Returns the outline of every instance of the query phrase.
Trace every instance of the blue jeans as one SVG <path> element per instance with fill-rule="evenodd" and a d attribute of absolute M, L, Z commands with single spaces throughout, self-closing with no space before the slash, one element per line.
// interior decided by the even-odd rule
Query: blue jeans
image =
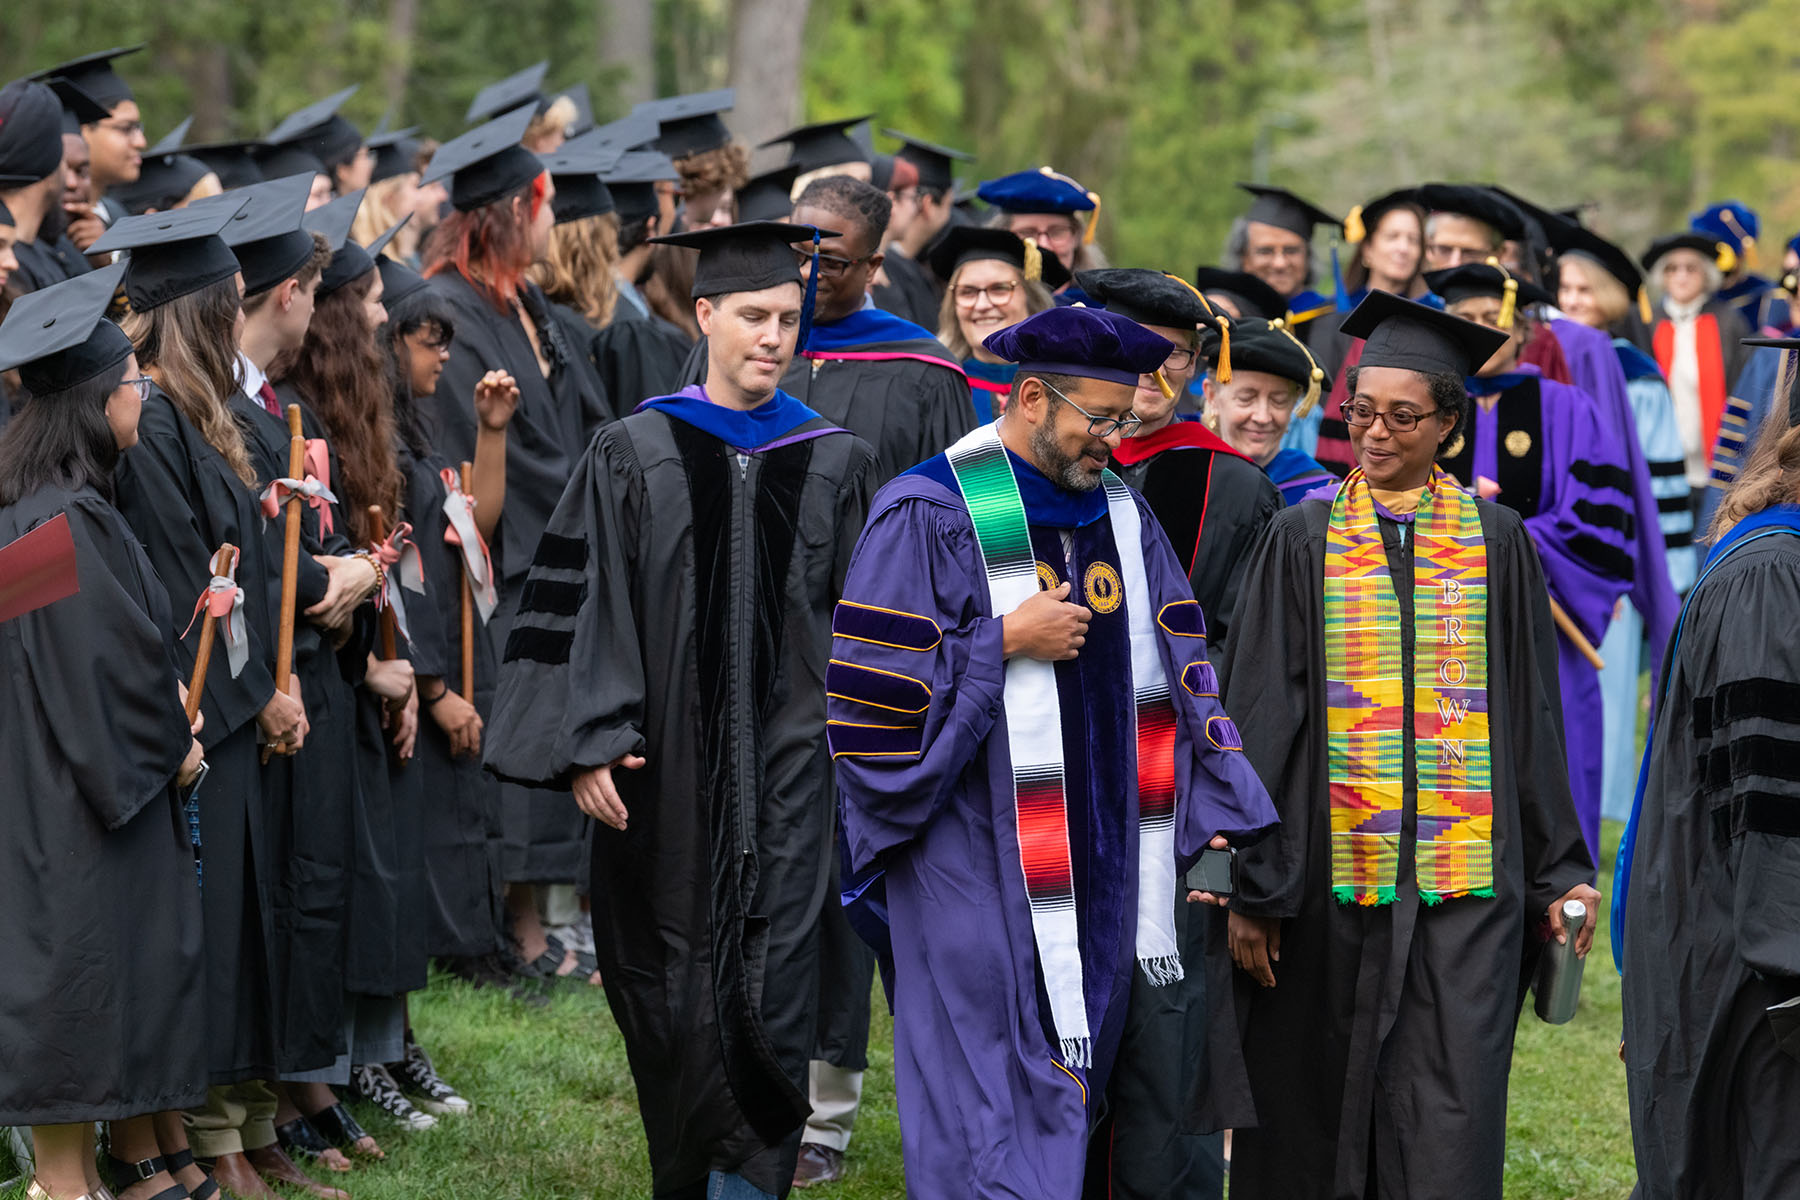
<path fill-rule="evenodd" d="M 706 1194 L 708 1200 L 776 1200 L 772 1194 L 761 1190 L 737 1175 L 714 1171 L 709 1174 Z"/>

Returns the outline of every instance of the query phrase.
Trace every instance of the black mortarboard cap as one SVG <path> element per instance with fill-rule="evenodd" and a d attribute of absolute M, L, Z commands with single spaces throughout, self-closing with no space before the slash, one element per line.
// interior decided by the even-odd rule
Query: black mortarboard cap
<path fill-rule="evenodd" d="M 560 93 L 574 105 L 577 114 L 568 127 L 567 136 L 572 139 L 588 132 L 597 126 L 589 87 L 585 81 L 579 81 Z"/>
<path fill-rule="evenodd" d="M 774 170 L 752 177 L 736 194 L 739 222 L 774 221 L 786 221 L 791 217 L 793 209 L 792 190 L 801 169 L 798 163 L 789 163 Z"/>
<path fill-rule="evenodd" d="M 122 101 L 135 98 L 131 89 L 112 66 L 113 60 L 144 50 L 147 42 L 132 46 L 118 47 L 86 55 L 54 66 L 31 76 L 36 81 L 58 76 L 69 79 L 109 111 Z"/>
<path fill-rule="evenodd" d="M 891 129 L 882 132 L 903 143 L 895 156 L 910 163 L 918 170 L 920 188 L 944 192 L 953 191 L 955 163 L 959 161 L 973 161 L 974 156 L 966 152 L 938 145 Z"/>
<path fill-rule="evenodd" d="M 335 252 L 320 279 L 316 295 L 323 298 L 374 269 L 375 264 L 368 251 L 350 239 L 349 235 L 367 188 L 340 197 L 305 214 L 301 222 L 306 228 L 322 235 Z"/>
<path fill-rule="evenodd" d="M 1340 331 L 1347 336 L 1365 340 L 1360 367 L 1391 367 L 1429 374 L 1448 373 L 1465 377 L 1473 375 L 1508 341 L 1508 334 L 1449 314 L 1441 310 L 1383 291 L 1373 289 L 1344 320 Z M 1233 330 L 1233 359 L 1237 354 L 1236 326 Z"/>
<path fill-rule="evenodd" d="M 1248 371 L 1265 373 L 1294 382 L 1304 394 L 1315 397 L 1304 405 L 1309 410 L 1317 395 L 1310 390 L 1315 381 L 1321 393 L 1331 387 L 1330 377 L 1296 338 L 1278 322 L 1258 317 L 1247 317 L 1229 323 L 1230 366 L 1233 373 Z M 1209 341 L 1209 352 L 1216 355 L 1223 341 L 1215 338 Z"/>
<path fill-rule="evenodd" d="M 1075 306 L 1057 306 L 1031 316 L 1025 320 L 989 335 L 982 344 L 1001 359 L 1018 364 L 1022 370 L 1037 370 L 1134 386 L 1141 376 L 1159 370 L 1176 347 L 1166 339 L 1142 327 L 1138 322 L 1109 311 Z"/>
<path fill-rule="evenodd" d="M 221 235 L 242 204 L 223 203 L 120 218 L 88 250 L 94 255 L 130 250 L 124 282 L 127 299 L 134 311 L 145 312 L 236 275 L 241 268 L 236 257 Z"/>
<path fill-rule="evenodd" d="M 244 278 L 246 298 L 260 294 L 293 277 L 311 259 L 315 245 L 311 232 L 301 225 L 314 176 L 303 171 L 291 176 L 253 185 L 242 190 L 199 201 L 192 207 L 209 208 L 217 206 L 236 210 L 221 235 L 237 257 Z"/>
<path fill-rule="evenodd" d="M 612 196 L 621 225 L 631 225 L 659 212 L 660 204 L 655 187 L 656 182 L 677 180 L 679 175 L 668 156 L 658 151 L 635 151 L 627 151 L 602 177 Z"/>
<path fill-rule="evenodd" d="M 1627 252 L 1591 230 L 1572 222 L 1563 222 L 1552 234 L 1552 248 L 1560 254 L 1582 254 L 1596 261 L 1624 287 L 1628 295 L 1636 297 L 1644 282 L 1643 274 Z"/>
<path fill-rule="evenodd" d="M 65 391 L 108 370 L 118 368 L 134 352 L 131 340 L 104 316 L 126 267 L 122 264 L 113 264 L 24 295 L 15 301 L 0 328 L 0 370 L 18 368 L 22 384 L 37 398 Z"/>
<path fill-rule="evenodd" d="M 426 287 L 426 281 L 419 273 L 397 259 L 386 256 L 382 251 L 412 216 L 408 213 L 367 246 L 367 252 L 373 260 L 381 277 L 383 286 L 382 301 L 385 306 L 393 306 Z"/>
<path fill-rule="evenodd" d="M 718 114 L 730 111 L 735 106 L 735 89 L 728 88 L 643 102 L 634 108 L 633 113 L 643 112 L 657 120 L 659 127 L 656 148 L 672 159 L 676 159 L 723 147 L 731 141 L 731 134 Z"/>
<path fill-rule="evenodd" d="M 47 81 L 49 85 L 56 93 L 63 108 L 62 133 L 79 135 L 83 125 L 100 121 L 110 116 L 110 110 L 95 99 L 71 80 L 61 77 L 54 77 Z"/>
<path fill-rule="evenodd" d="M 421 143 L 414 135 L 418 132 L 419 126 L 411 126 L 398 130 L 385 130 L 370 135 L 365 142 L 374 157 L 370 179 L 374 183 L 415 171 Z"/>
<path fill-rule="evenodd" d="M 552 207 L 556 223 L 563 224 L 616 211 L 614 201 L 606 185 L 600 178 L 602 172 L 614 166 L 623 152 L 583 136 L 565 141 L 557 151 L 539 156 L 539 160 L 550 174 L 555 185 Z"/>
<path fill-rule="evenodd" d="M 594 128 L 581 135 L 597 144 L 625 151 L 639 150 L 649 147 L 659 139 L 659 125 L 654 116 L 640 108 L 625 117 Z"/>
<path fill-rule="evenodd" d="M 1287 311 L 1287 301 L 1265 282 L 1248 272 L 1228 270 L 1216 267 L 1201 267 L 1196 270 L 1193 282 L 1203 294 L 1221 293 L 1230 297 L 1243 317 L 1272 320 L 1284 317 Z"/>
<path fill-rule="evenodd" d="M 262 139 L 271 147 L 296 146 L 308 152 L 327 168 L 349 161 L 364 142 L 360 130 L 338 113 L 342 106 L 361 86 L 353 85 L 290 114 Z"/>
<path fill-rule="evenodd" d="M 1520 305 L 1551 303 L 1552 297 L 1540 287 L 1527 280 L 1511 276 L 1503 268 L 1482 263 L 1465 263 L 1452 268 L 1426 273 L 1424 277 L 1429 288 L 1448 305 L 1467 299 L 1482 297 L 1504 299 L 1509 280 L 1515 288 L 1515 304 Z"/>
<path fill-rule="evenodd" d="M 297 173 L 328 174 L 325 164 L 315 153 L 300 143 L 290 143 L 276 146 L 259 141 L 248 145 L 256 169 L 262 178 L 278 178 Z"/>
<path fill-rule="evenodd" d="M 1787 369 L 1778 374 L 1777 385 L 1784 379 L 1788 381 L 1789 391 L 1787 398 L 1787 423 L 1790 428 L 1800 427 L 1800 364 L 1795 361 L 1796 355 L 1800 355 L 1800 337 L 1751 337 L 1742 339 L 1740 344 L 1750 347 L 1764 347 L 1777 349 L 1787 352 Z"/>
<path fill-rule="evenodd" d="M 1316 225 L 1336 226 L 1340 224 L 1338 217 L 1283 188 L 1239 182 L 1237 186 L 1255 197 L 1245 215 L 1247 220 L 1279 228 L 1309 240 Z"/>
<path fill-rule="evenodd" d="M 1476 219 L 1495 229 L 1504 240 L 1525 241 L 1528 231 L 1523 213 L 1508 199 L 1483 186 L 1463 184 L 1427 183 L 1414 190 L 1418 201 L 1429 213 L 1448 213 Z"/>
<path fill-rule="evenodd" d="M 544 60 L 483 88 L 478 92 L 465 115 L 465 121 L 470 124 L 487 119 L 498 117 L 528 105 L 534 116 L 542 99 L 541 88 L 548 69 L 548 60 Z"/>
<path fill-rule="evenodd" d="M 222 185 L 227 191 L 252 185 L 267 178 L 257 163 L 254 153 L 261 143 L 254 140 L 236 140 L 183 147 L 183 153 L 198 159 L 219 176 Z M 308 166 L 309 173 L 319 173 Z"/>
<path fill-rule="evenodd" d="M 114 186 L 106 194 L 130 215 L 138 215 L 153 209 L 160 211 L 169 209 L 180 203 L 200 180 L 214 171 L 204 160 L 182 151 L 182 143 L 195 118 L 190 115 L 143 154 L 138 180 Z"/>
<path fill-rule="evenodd" d="M 45 83 L 21 80 L 9 83 L 0 89 L 0 186 L 34 184 L 56 172 L 62 164 L 62 104 L 55 91 Z"/>
<path fill-rule="evenodd" d="M 15 225 L 15 220 L 9 209 L 2 203 L 0 203 L 0 225 L 12 226 Z"/>
<path fill-rule="evenodd" d="M 474 211 L 518 191 L 545 171 L 541 161 L 519 144 L 534 114 L 529 108 L 518 108 L 439 146 L 420 181 L 426 184 L 449 177 L 452 204 L 458 211 Z"/>
<path fill-rule="evenodd" d="M 1640 262 L 1646 271 L 1653 271 L 1658 261 L 1670 252 L 1683 249 L 1694 251 L 1723 270 L 1727 269 L 1720 260 L 1730 248 L 1722 240 L 1705 233 L 1687 231 L 1656 238 L 1641 257 Z"/>
<path fill-rule="evenodd" d="M 782 222 L 753 222 L 691 231 L 653 238 L 649 241 L 699 250 L 691 296 L 695 298 L 732 292 L 760 290 L 786 283 L 803 284 L 793 244 L 838 236 L 838 232 Z"/>
<path fill-rule="evenodd" d="M 869 152 L 849 135 L 850 128 L 871 119 L 874 114 L 864 114 L 856 117 L 815 123 L 798 127 L 760 144 L 759 148 L 766 148 L 784 143 L 792 145 L 788 163 L 798 166 L 802 173 L 842 164 L 869 161 Z"/>
<path fill-rule="evenodd" d="M 1069 281 L 1070 275 L 1056 254 L 1028 247 L 1025 240 L 1007 230 L 973 225 L 960 225 L 949 227 L 929 251 L 928 262 L 934 273 L 947 282 L 962 263 L 979 260 L 994 260 L 1006 262 L 1018 268 L 1028 280 L 1037 279 L 1053 291 Z"/>
<path fill-rule="evenodd" d="M 1203 299 L 1186 283 L 1163 272 L 1145 269 L 1107 268 L 1078 271 L 1075 276 L 1076 286 L 1107 310 L 1140 323 L 1179 328 L 1193 328 L 1213 314 Z"/>

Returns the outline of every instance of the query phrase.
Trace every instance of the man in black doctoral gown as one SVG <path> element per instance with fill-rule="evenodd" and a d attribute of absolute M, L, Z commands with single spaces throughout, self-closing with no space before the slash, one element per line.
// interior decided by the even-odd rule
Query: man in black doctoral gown
<path fill-rule="evenodd" d="M 1723 505 L 1720 536 L 1688 602 L 1667 662 L 1651 735 L 1651 756 L 1619 860 L 1613 934 L 1623 976 L 1625 1058 L 1640 1189 L 1645 1200 L 1792 1196 L 1800 1186 L 1800 1143 L 1794 1136 L 1795 1103 L 1800 1094 L 1800 772 L 1800 641 L 1793 636 L 1800 599 L 1800 478 L 1777 462 L 1753 462 Z M 1788 413 L 1785 430 L 1778 415 L 1764 437 L 1781 436 L 1785 462 L 1800 441 L 1800 398 L 1778 388 L 1774 404 Z M 1767 339 L 1755 343 L 1800 353 L 1800 339 Z"/>
<path fill-rule="evenodd" d="M 914 188 L 915 216 L 887 249 L 885 268 L 888 284 L 873 291 L 879 307 L 936 332 L 945 282 L 934 274 L 928 264 L 929 253 L 955 218 L 955 163 L 972 160 L 972 155 L 887 129 L 886 134 L 903 142 L 895 157 L 912 165 L 919 178 Z"/>
<path fill-rule="evenodd" d="M 1251 550 L 1283 501 L 1266 474 L 1198 422 L 1175 420 L 1176 403 L 1199 370 L 1198 327 L 1212 312 L 1193 287 L 1163 272 L 1143 269 L 1098 269 L 1077 272 L 1076 283 L 1090 300 L 1170 341 L 1175 348 L 1157 374 L 1139 378 L 1132 411 L 1144 424 L 1113 453 L 1114 470 L 1142 495 L 1173 545 L 1204 615 L 1207 655 L 1215 664 L 1223 660 L 1232 606 Z M 1130 1008 L 1107 1096 L 1110 1110 L 1089 1154 L 1089 1192 L 1115 1197 L 1200 1198 L 1221 1196 L 1224 1178 L 1223 1136 L 1191 1127 L 1185 1111 L 1188 1084 L 1202 1069 L 1207 1023 L 1202 920 L 1189 920 L 1184 889 L 1169 898 L 1186 971 L 1179 983 L 1158 987 L 1140 973 L 1133 975 Z"/>
<path fill-rule="evenodd" d="M 877 461 L 871 448 L 777 388 L 803 323 L 803 292 L 792 242 L 813 238 L 809 228 L 760 222 L 676 235 L 671 243 L 700 249 L 694 291 L 698 321 L 709 336 L 709 385 L 654 399 L 595 436 L 541 539 L 506 648 L 486 744 L 487 766 L 502 778 L 575 791 L 569 805 L 596 817 L 591 878 L 595 941 L 610 1004 L 627 1043 L 658 1197 L 702 1197 L 710 1180 L 785 1196 L 794 1177 L 815 1033 L 818 910 L 834 886 L 823 680 L 830 649 L 830 616 L 860 527 Z"/>
<path fill-rule="evenodd" d="M 1225 669 L 1225 700 L 1244 732 L 1245 749 L 1282 813 L 1278 831 L 1243 854 L 1228 922 L 1243 1059 L 1220 1037 L 1211 1039 L 1213 1083 L 1237 1082 L 1236 1104 L 1202 1114 L 1236 1131 L 1231 1175 L 1233 1197 L 1447 1197 L 1500 1199 L 1507 1084 L 1524 971 L 1570 898 L 1598 904 L 1562 752 L 1555 637 L 1543 574 L 1521 519 L 1506 508 L 1462 497 L 1432 459 L 1468 412 L 1461 380 L 1487 360 L 1504 335 L 1387 293 L 1372 292 L 1343 327 L 1366 342 L 1346 410 L 1360 462 L 1336 500 L 1308 499 L 1276 516 L 1246 572 Z M 1485 552 L 1419 561 L 1447 583 L 1415 593 L 1414 542 L 1444 547 L 1442 505 L 1451 507 L 1455 545 Z M 1354 622 L 1360 613 L 1397 633 L 1397 646 L 1373 636 L 1327 638 L 1328 622 Z M 1397 710 L 1397 746 L 1353 715 L 1378 704 Z M 1473 596 L 1486 598 L 1464 621 L 1445 617 L 1441 644 L 1431 612 Z M 1492 763 L 1486 777 L 1438 768 L 1446 746 L 1465 752 L 1467 764 Z M 1377 652 L 1398 656 L 1400 687 L 1371 686 L 1390 666 Z M 1465 661 L 1485 644 L 1485 693 Z M 1415 651 L 1452 657 L 1415 675 Z M 1403 776 L 1390 788 L 1381 765 L 1400 755 Z M 1376 533 L 1386 558 L 1356 557 Z M 1384 582 L 1395 620 L 1389 625 L 1374 587 Z M 1477 516 L 1480 540 L 1454 530 Z"/>
<path fill-rule="evenodd" d="M 672 230 L 676 209 L 673 193 L 661 186 L 679 177 L 667 155 L 652 151 L 631 151 L 601 176 L 613 199 L 618 223 L 619 261 L 615 272 L 619 293 L 612 321 L 592 338 L 588 351 L 608 395 L 625 411 L 642 398 L 671 393 L 680 386 L 683 366 L 693 343 L 686 333 L 652 311 L 639 289 L 653 274 L 654 238 Z"/>

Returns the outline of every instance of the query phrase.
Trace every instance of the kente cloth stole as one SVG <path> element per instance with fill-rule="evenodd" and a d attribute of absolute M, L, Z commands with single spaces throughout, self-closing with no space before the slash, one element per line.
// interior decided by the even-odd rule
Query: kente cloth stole
<path fill-rule="evenodd" d="M 1004 704 L 1011 755 L 1018 845 L 1036 945 L 1061 1056 L 1070 1067 L 1091 1066 L 1091 1038 L 1087 1020 L 1063 775 L 1062 730 L 1054 665 L 1018 655 L 1006 664 Z M 1129 629 L 1136 715 L 1137 784 L 1139 819 L 1137 956 L 1150 981 L 1161 984 L 1183 977 L 1174 932 L 1171 898 L 1175 893 L 1174 806 L 1174 714 L 1155 636 L 1154 613 L 1143 561 L 1139 514 L 1128 489 L 1109 471 L 1104 476 L 1110 521 L 1119 553 Z M 946 453 L 968 509 L 983 556 L 993 617 L 1008 614 L 1040 588 L 1025 509 L 1011 465 L 993 425 L 970 432 Z"/>
<path fill-rule="evenodd" d="M 1359 468 L 1347 477 L 1333 501 L 1325 548 L 1324 597 L 1333 894 L 1339 902 L 1376 905 L 1394 902 L 1400 856 L 1407 738 L 1414 740 L 1417 781 L 1416 875 L 1421 899 L 1431 905 L 1456 896 L 1493 896 L 1492 806 L 1487 679 L 1487 562 L 1477 503 L 1436 467 L 1413 519 L 1415 671 L 1410 682 L 1404 676 L 1401 614 L 1369 485 Z M 1405 728 L 1405 687 L 1413 689 L 1414 728 Z"/>

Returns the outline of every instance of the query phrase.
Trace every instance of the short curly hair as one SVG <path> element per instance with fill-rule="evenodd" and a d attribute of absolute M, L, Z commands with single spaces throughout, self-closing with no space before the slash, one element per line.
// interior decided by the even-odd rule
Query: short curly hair
<path fill-rule="evenodd" d="M 892 203 L 887 193 L 851 176 L 837 175 L 815 179 L 801 192 L 794 205 L 796 210 L 802 206 L 817 207 L 854 227 L 868 253 L 872 253 L 882 245 L 892 210 Z"/>

